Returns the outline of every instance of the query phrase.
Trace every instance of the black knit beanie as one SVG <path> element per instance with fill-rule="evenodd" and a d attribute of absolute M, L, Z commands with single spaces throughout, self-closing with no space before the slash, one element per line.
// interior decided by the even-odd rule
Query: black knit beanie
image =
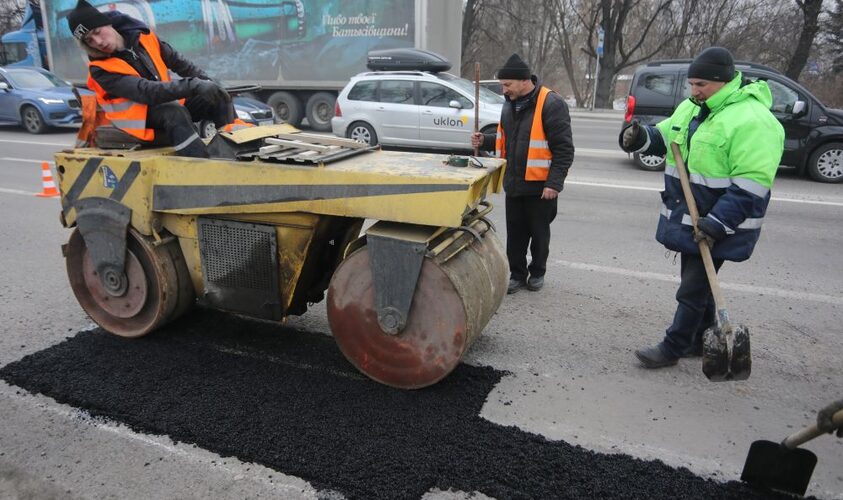
<path fill-rule="evenodd" d="M 527 80 L 531 79 L 532 74 L 527 64 L 516 54 L 512 54 L 504 64 L 497 72 L 497 78 L 501 80 Z"/>
<path fill-rule="evenodd" d="M 725 82 L 731 81 L 735 75 L 735 69 L 732 55 L 727 49 L 720 47 L 711 47 L 704 50 L 693 60 L 688 69 L 687 78 L 695 78 L 712 81 Z"/>
<path fill-rule="evenodd" d="M 93 29 L 111 24 L 110 19 L 91 5 L 86 0 L 79 0 L 75 8 L 67 16 L 69 27 L 74 37 L 82 41 L 85 35 Z"/>

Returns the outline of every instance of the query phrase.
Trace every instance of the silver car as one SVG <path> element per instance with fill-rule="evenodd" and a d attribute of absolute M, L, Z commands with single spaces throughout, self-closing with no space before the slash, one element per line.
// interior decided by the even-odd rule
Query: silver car
<path fill-rule="evenodd" d="M 336 102 L 335 115 L 331 121 L 333 134 L 373 145 L 380 145 L 470 151 L 470 135 L 473 131 L 475 118 L 474 85 L 471 81 L 446 73 L 432 73 L 420 71 L 377 71 L 358 74 L 352 78 L 340 93 Z M 495 132 L 505 98 L 500 95 L 480 87 L 479 130 L 485 133 Z"/>

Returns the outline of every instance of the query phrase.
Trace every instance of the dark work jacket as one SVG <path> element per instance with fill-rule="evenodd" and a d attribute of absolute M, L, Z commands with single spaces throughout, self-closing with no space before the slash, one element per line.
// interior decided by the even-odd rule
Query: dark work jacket
<path fill-rule="evenodd" d="M 148 54 L 138 42 L 140 34 L 150 32 L 149 28 L 142 22 L 119 12 L 113 11 L 105 14 L 111 19 L 113 28 L 124 38 L 126 49 L 108 56 L 120 58 L 130 64 L 141 77 L 112 73 L 98 67 L 89 67 L 91 77 L 112 97 L 126 98 L 135 102 L 150 105 L 161 104 L 190 96 L 187 79 L 162 82 Z M 210 80 L 207 74 L 187 60 L 167 43 L 159 39 L 162 59 L 169 69 L 183 78 L 194 77 Z"/>
<path fill-rule="evenodd" d="M 506 158 L 507 163 L 503 185 L 507 196 L 540 196 L 545 186 L 561 192 L 564 186 L 564 181 L 572 164 L 574 156 L 574 148 L 570 123 L 570 117 L 567 105 L 559 94 L 551 92 L 547 95 L 542 113 L 542 120 L 547 142 L 552 154 L 548 177 L 545 181 L 525 181 L 527 156 L 530 140 L 530 134 L 540 85 L 535 75 L 531 77 L 536 87 L 529 97 L 529 103 L 519 112 L 515 112 L 515 103 L 507 98 L 502 110 L 500 122 L 506 137 Z M 481 149 L 495 151 L 495 134 L 485 134 Z"/>

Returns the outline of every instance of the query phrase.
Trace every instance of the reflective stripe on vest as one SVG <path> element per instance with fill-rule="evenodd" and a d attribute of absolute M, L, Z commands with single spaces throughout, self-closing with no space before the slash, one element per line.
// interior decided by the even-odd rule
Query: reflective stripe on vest
<path fill-rule="evenodd" d="M 155 136 L 154 130 L 146 127 L 147 105 L 135 102 L 125 98 L 109 97 L 106 91 L 88 74 L 88 85 L 96 94 L 98 104 L 103 108 L 106 116 L 114 126 L 144 141 L 153 141 Z M 158 39 L 153 32 L 139 35 L 139 43 L 146 51 L 150 58 L 161 81 L 166 82 L 170 81 L 168 69 L 162 58 Z M 127 62 L 116 57 L 111 57 L 106 59 L 91 61 L 88 66 L 95 66 L 111 73 L 140 77 L 139 73 Z"/>
<path fill-rule="evenodd" d="M 540 87 L 530 132 L 530 140 L 526 163 L 525 180 L 530 181 L 543 181 L 547 179 L 552 158 L 552 154 L 548 146 L 542 120 L 542 112 L 547 95 L 551 92 L 547 87 Z M 505 132 L 499 122 L 496 137 L 496 156 L 503 158 L 506 156 L 505 143 Z"/>

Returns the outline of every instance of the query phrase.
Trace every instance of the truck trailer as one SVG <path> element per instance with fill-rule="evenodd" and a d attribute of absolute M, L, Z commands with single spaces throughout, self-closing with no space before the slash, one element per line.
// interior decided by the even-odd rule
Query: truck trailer
<path fill-rule="evenodd" d="M 100 11 L 117 10 L 143 21 L 159 36 L 217 80 L 231 86 L 256 85 L 260 87 L 252 96 L 274 107 L 278 118 L 297 127 L 305 117 L 311 130 L 329 131 L 337 94 L 353 75 L 365 71 L 368 51 L 401 48 L 418 48 L 441 54 L 459 68 L 460 62 L 462 3 L 448 0 L 201 0 L 186 2 L 180 0 L 90 0 Z M 87 74 L 87 58 L 77 46 L 67 25 L 66 17 L 78 0 L 41 0 L 39 4 L 43 21 L 44 53 L 49 69 L 66 80 L 83 85 Z"/>

